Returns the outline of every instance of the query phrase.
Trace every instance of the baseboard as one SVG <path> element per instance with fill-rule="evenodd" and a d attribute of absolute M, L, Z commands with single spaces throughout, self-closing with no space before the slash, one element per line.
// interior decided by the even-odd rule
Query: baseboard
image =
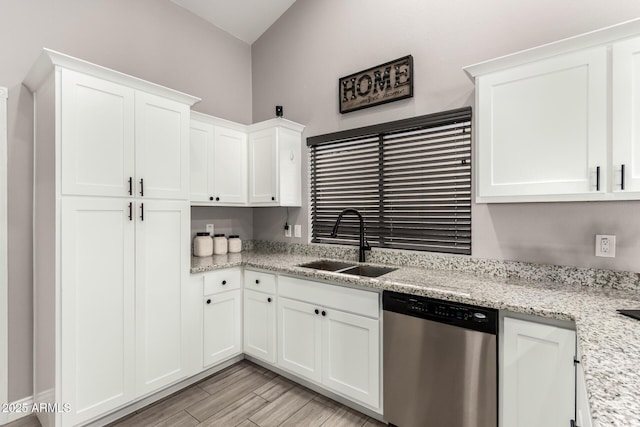
<path fill-rule="evenodd" d="M 12 402 L 8 403 L 8 408 L 2 408 L 3 412 L 0 419 L 0 425 L 4 425 L 12 422 L 24 417 L 32 414 L 32 408 L 34 403 L 33 396 L 29 396 L 22 399 Z"/>

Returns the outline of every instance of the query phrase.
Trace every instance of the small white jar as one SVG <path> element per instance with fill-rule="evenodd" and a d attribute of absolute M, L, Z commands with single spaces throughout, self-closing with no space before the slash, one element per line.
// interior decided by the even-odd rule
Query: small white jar
<path fill-rule="evenodd" d="M 238 235 L 230 235 L 228 241 L 228 249 L 229 253 L 237 253 L 241 252 L 242 248 L 242 242 Z"/>
<path fill-rule="evenodd" d="M 213 255 L 214 243 L 209 233 L 203 232 L 198 232 L 194 238 L 193 247 L 193 252 L 194 256 L 199 257 L 205 257 Z"/>
<path fill-rule="evenodd" d="M 213 253 L 217 255 L 227 254 L 228 250 L 228 243 L 227 239 L 224 234 L 215 234 L 213 240 Z"/>

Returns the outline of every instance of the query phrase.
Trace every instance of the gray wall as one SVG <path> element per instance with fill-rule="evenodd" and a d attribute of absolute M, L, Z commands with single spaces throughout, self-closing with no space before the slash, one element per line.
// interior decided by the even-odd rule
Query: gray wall
<path fill-rule="evenodd" d="M 8 159 L 9 283 L 9 400 L 14 401 L 32 393 L 32 280 L 31 265 L 32 155 L 32 97 L 20 84 L 44 46 L 175 89 L 201 97 L 203 101 L 194 107 L 199 111 L 246 124 L 251 123 L 251 54 L 249 46 L 166 0 L 3 0 L 0 4 L 0 53 L 0 85 L 9 87 Z"/>
<path fill-rule="evenodd" d="M 253 210 L 249 208 L 215 207 L 191 207 L 191 231 L 193 236 L 198 232 L 206 232 L 206 224 L 214 224 L 214 234 L 225 234 L 227 237 L 232 234 L 237 235 L 244 241 L 253 239 Z"/>
<path fill-rule="evenodd" d="M 533 0 L 512 1 L 506 0 L 399 0 L 392 2 L 381 0 L 298 0 L 277 23 L 252 45 L 253 119 L 259 121 L 272 117 L 274 104 L 283 105 L 285 117 L 306 125 L 305 137 L 471 105 L 474 101 L 474 86 L 460 68 L 468 65 L 614 24 L 640 16 L 640 3 L 626 0 L 585 0 L 581 1 Z M 473 256 L 477 257 L 640 271 L 640 202 L 599 202 L 585 203 L 473 205 Z M 414 55 L 414 98 L 343 115 L 338 113 L 337 78 L 408 54 Z M 281 229 L 272 225 L 282 222 L 283 211 L 266 209 L 254 217 L 254 238 L 284 240 Z M 594 234 L 617 234 L 617 257 L 613 259 L 594 257 Z M 308 209 L 304 206 L 297 214 L 299 223 L 304 224 L 303 236 L 307 236 Z M 308 188 L 308 172 L 304 172 L 304 189 Z"/>

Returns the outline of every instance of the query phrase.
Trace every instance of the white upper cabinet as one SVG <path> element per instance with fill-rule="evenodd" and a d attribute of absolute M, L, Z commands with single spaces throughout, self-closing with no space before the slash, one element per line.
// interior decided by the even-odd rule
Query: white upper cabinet
<path fill-rule="evenodd" d="M 69 195 L 111 196 L 124 197 L 133 195 L 155 198 L 184 200 L 188 199 L 189 156 L 188 133 L 190 111 L 188 104 L 141 91 L 100 78 L 70 70 L 62 69 L 61 102 L 62 106 L 61 119 L 62 141 L 61 157 L 62 167 L 62 194 Z"/>
<path fill-rule="evenodd" d="M 214 131 L 213 157 L 214 161 L 213 179 L 214 191 L 213 197 L 216 202 L 222 204 L 232 204 L 243 205 L 247 203 L 247 135 L 243 132 L 228 128 L 216 127 Z"/>
<path fill-rule="evenodd" d="M 640 198 L 640 140 L 640 120 L 637 109 L 640 104 L 640 58 L 640 20 L 627 23 L 531 49 L 464 68 L 476 83 L 475 135 L 476 139 L 476 199 L 477 203 L 635 199 Z"/>
<path fill-rule="evenodd" d="M 249 149 L 249 203 L 253 205 L 274 206 L 301 206 L 301 151 L 303 126 L 285 119 L 273 119 L 250 126 Z"/>
<path fill-rule="evenodd" d="M 190 111 L 187 105 L 161 97 L 140 92 L 136 92 L 136 157 L 136 173 L 139 196 L 154 198 L 187 200 L 189 193 L 189 123 Z"/>
<path fill-rule="evenodd" d="M 612 188 L 618 199 L 630 198 L 635 199 L 640 198 L 640 37 L 619 42 L 613 45 L 612 52 L 613 98 L 612 106 L 613 134 L 613 161 L 611 174 Z"/>
<path fill-rule="evenodd" d="M 190 138 L 190 199 L 193 205 L 228 205 L 243 206 L 247 204 L 247 141 L 246 126 L 213 117 L 192 111 Z"/>
<path fill-rule="evenodd" d="M 190 198 L 192 205 L 271 206 L 301 206 L 301 138 L 303 126 L 284 119 L 274 119 L 248 126 L 242 125 L 192 111 L 190 139 L 190 177 L 191 193 Z"/>
<path fill-rule="evenodd" d="M 61 88 L 62 92 L 61 101 L 62 106 L 61 123 L 62 146 L 61 150 L 62 174 L 62 193 L 68 195 L 129 196 L 129 179 L 134 180 L 134 113 L 135 91 L 131 88 L 70 70 L 62 70 Z"/>

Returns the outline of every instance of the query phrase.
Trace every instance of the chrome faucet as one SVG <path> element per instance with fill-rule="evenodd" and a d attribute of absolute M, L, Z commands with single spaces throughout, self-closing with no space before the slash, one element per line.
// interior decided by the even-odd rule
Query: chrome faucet
<path fill-rule="evenodd" d="M 360 227 L 359 234 L 359 262 L 365 262 L 365 251 L 369 251 L 372 249 L 365 238 L 364 231 L 364 221 L 363 217 L 359 211 L 352 208 L 348 208 L 341 211 L 334 226 L 331 236 L 333 238 L 337 237 L 338 229 L 342 218 L 344 214 L 348 213 L 352 213 L 358 216 L 359 220 Z"/>

